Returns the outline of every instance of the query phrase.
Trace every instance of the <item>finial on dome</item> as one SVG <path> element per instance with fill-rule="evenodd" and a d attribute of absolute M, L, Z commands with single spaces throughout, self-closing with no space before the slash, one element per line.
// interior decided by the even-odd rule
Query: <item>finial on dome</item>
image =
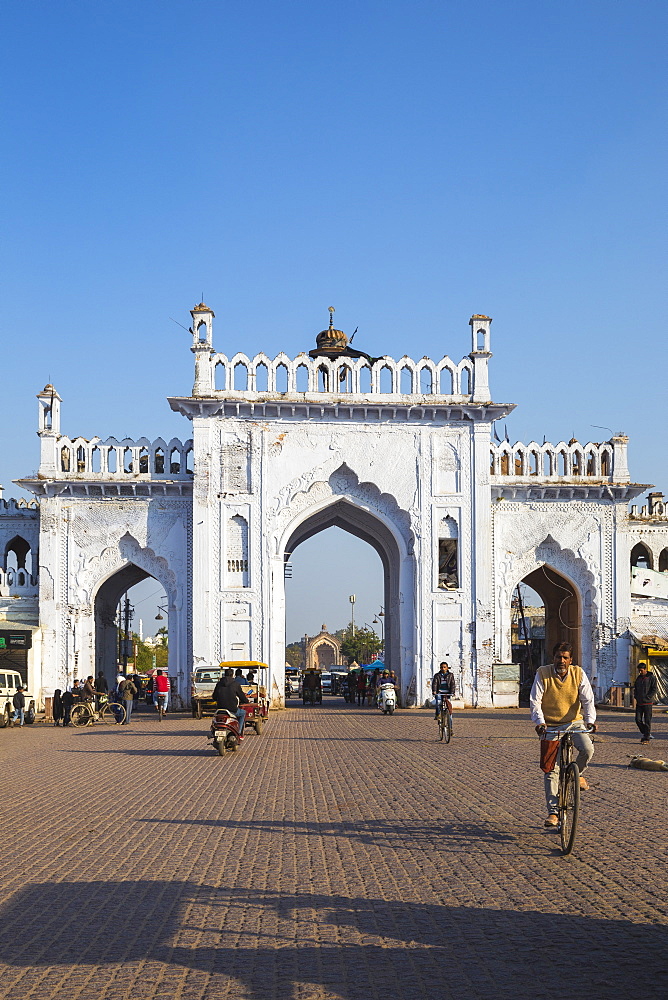
<path fill-rule="evenodd" d="M 330 314 L 329 325 L 329 329 L 333 329 L 333 318 L 335 311 L 335 307 L 331 306 L 327 308 Z"/>

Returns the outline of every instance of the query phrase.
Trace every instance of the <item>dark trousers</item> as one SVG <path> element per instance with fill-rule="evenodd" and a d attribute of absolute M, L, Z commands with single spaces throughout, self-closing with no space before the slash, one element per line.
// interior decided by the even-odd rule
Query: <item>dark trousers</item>
<path fill-rule="evenodd" d="M 649 739 L 651 730 L 652 712 L 652 704 L 645 705 L 636 705 L 635 720 L 637 726 L 641 733 L 643 739 Z"/>

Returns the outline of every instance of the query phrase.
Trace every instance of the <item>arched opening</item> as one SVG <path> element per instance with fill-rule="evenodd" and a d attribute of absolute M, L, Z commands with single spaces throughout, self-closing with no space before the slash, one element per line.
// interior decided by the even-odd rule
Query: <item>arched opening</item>
<path fill-rule="evenodd" d="M 419 372 L 419 392 L 422 394 L 431 394 L 433 391 L 433 382 L 432 373 L 430 369 L 426 367 L 422 367 Z"/>
<path fill-rule="evenodd" d="M 205 343 L 207 340 L 207 328 L 206 324 L 203 320 L 197 327 L 197 331 L 198 339 L 200 343 Z"/>
<path fill-rule="evenodd" d="M 296 391 L 299 392 L 304 393 L 309 391 L 309 371 L 306 365 L 301 364 L 297 366 L 296 373 Z"/>
<path fill-rule="evenodd" d="M 264 363 L 260 363 L 256 366 L 255 375 L 255 392 L 268 392 L 268 368 Z"/>
<path fill-rule="evenodd" d="M 363 365 L 360 370 L 360 380 L 359 384 L 360 392 L 365 394 L 371 392 L 371 368 L 367 365 Z"/>
<path fill-rule="evenodd" d="M 460 377 L 460 393 L 463 395 L 469 395 L 471 391 L 470 384 L 470 372 L 468 368 L 464 368 L 461 372 Z"/>
<path fill-rule="evenodd" d="M 30 545 L 22 536 L 16 535 L 5 546 L 3 565 L 5 570 L 25 570 L 32 575 L 32 558 Z"/>
<path fill-rule="evenodd" d="M 169 669 L 170 626 L 172 617 L 164 587 L 153 577 L 135 564 L 129 563 L 100 585 L 95 596 L 94 605 L 95 633 L 95 675 L 104 674 L 110 691 L 113 687 L 118 670 L 129 673 L 137 673 L 144 678 L 154 669 Z M 143 698 L 138 698 L 140 706 Z"/>
<path fill-rule="evenodd" d="M 370 638 L 374 633 L 382 646 L 378 653 L 386 666 L 394 670 L 401 684 L 401 646 L 413 647 L 412 635 L 401 640 L 400 627 L 400 571 L 402 560 L 398 543 L 392 531 L 373 514 L 342 499 L 313 514 L 293 531 L 285 547 L 285 558 L 292 572 L 286 575 L 286 648 L 303 639 L 305 635 L 318 633 L 321 620 L 328 620 L 333 635 L 341 628 L 350 629 L 354 613 L 355 628 L 366 632 Z M 360 653 L 369 661 L 374 657 L 372 651 L 366 656 L 363 636 Z M 348 601 L 352 594 L 356 599 L 354 603 Z M 405 696 L 405 678 L 401 688 Z"/>
<path fill-rule="evenodd" d="M 379 390 L 382 393 L 393 393 L 393 374 L 391 369 L 387 366 L 383 366 L 380 371 Z"/>
<path fill-rule="evenodd" d="M 131 474 L 133 471 L 133 450 L 129 447 L 125 447 L 123 455 L 123 469 L 126 474 Z"/>
<path fill-rule="evenodd" d="M 631 567 L 636 567 L 640 569 L 652 569 L 653 565 L 652 554 L 649 548 L 640 541 L 631 549 Z"/>
<path fill-rule="evenodd" d="M 248 370 L 246 364 L 239 362 L 235 365 L 233 374 L 234 390 L 245 391 L 248 389 Z"/>
<path fill-rule="evenodd" d="M 440 395 L 453 395 L 453 375 L 451 370 L 447 368 L 443 368 L 440 373 L 439 384 Z"/>
<path fill-rule="evenodd" d="M 411 394 L 413 390 L 413 378 L 411 370 L 405 366 L 400 369 L 400 387 L 399 391 L 403 394 Z"/>
<path fill-rule="evenodd" d="M 139 470 L 140 474 L 147 474 L 149 471 L 149 456 L 148 451 L 146 447 L 142 447 L 139 452 Z"/>
<path fill-rule="evenodd" d="M 658 571 L 664 573 L 668 572 L 668 548 L 664 548 L 661 552 L 659 556 Z"/>
<path fill-rule="evenodd" d="M 556 643 L 567 641 L 573 644 L 573 662 L 580 664 L 581 654 L 581 602 L 579 593 L 571 582 L 552 567 L 545 564 L 525 576 L 513 593 L 511 603 L 511 638 L 513 662 L 521 663 L 521 686 L 526 699 L 537 667 L 552 662 L 552 649 Z"/>
<path fill-rule="evenodd" d="M 217 362 L 214 368 L 214 389 L 217 391 L 223 391 L 227 388 L 226 381 L 226 365 L 222 362 Z"/>
<path fill-rule="evenodd" d="M 288 393 L 288 368 L 283 364 L 279 364 L 276 369 L 276 377 L 275 388 L 278 393 Z"/>
<path fill-rule="evenodd" d="M 155 474 L 164 474 L 165 470 L 165 454 L 163 448 L 156 448 L 154 455 L 154 468 Z"/>

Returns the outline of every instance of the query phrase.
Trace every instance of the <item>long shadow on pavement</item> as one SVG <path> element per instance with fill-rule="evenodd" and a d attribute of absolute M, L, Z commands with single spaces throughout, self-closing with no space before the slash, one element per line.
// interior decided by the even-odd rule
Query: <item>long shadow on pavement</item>
<path fill-rule="evenodd" d="M 543 1000 L 557 995 L 584 996 L 597 1000 L 617 995 L 655 998 L 666 995 L 668 980 L 662 963 L 668 944 L 668 927 L 562 914 L 357 898 L 340 895 L 254 890 L 241 891 L 184 881 L 130 880 L 118 882 L 31 883 L 20 890 L 0 909 L 0 951 L 7 966 L 24 969 L 52 968 L 40 991 L 43 996 L 57 979 L 62 996 L 68 995 L 66 967 L 70 966 L 75 983 L 88 966 L 101 972 L 86 988 L 86 997 L 100 997 L 109 989 L 112 972 L 133 974 L 132 965 L 146 960 L 213 976 L 203 992 L 212 997 L 238 982 L 239 994 L 254 1000 L 288 1000 L 308 994 L 354 1000 L 386 994 L 403 1000 L 448 999 L 454 996 Z M 143 997 L 148 984 L 139 980 Z M 187 995 L 205 995 L 198 989 Z"/>

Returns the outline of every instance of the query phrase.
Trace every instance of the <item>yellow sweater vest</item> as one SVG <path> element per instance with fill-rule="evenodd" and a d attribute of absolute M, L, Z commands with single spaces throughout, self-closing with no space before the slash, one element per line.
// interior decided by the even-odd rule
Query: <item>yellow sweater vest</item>
<path fill-rule="evenodd" d="M 563 725 L 583 718 L 579 695 L 579 688 L 582 677 L 582 668 L 572 663 L 563 681 L 556 677 L 552 666 L 544 666 L 539 668 L 539 674 L 543 680 L 544 690 L 542 701 L 542 711 L 547 724 L 554 725 Z"/>

